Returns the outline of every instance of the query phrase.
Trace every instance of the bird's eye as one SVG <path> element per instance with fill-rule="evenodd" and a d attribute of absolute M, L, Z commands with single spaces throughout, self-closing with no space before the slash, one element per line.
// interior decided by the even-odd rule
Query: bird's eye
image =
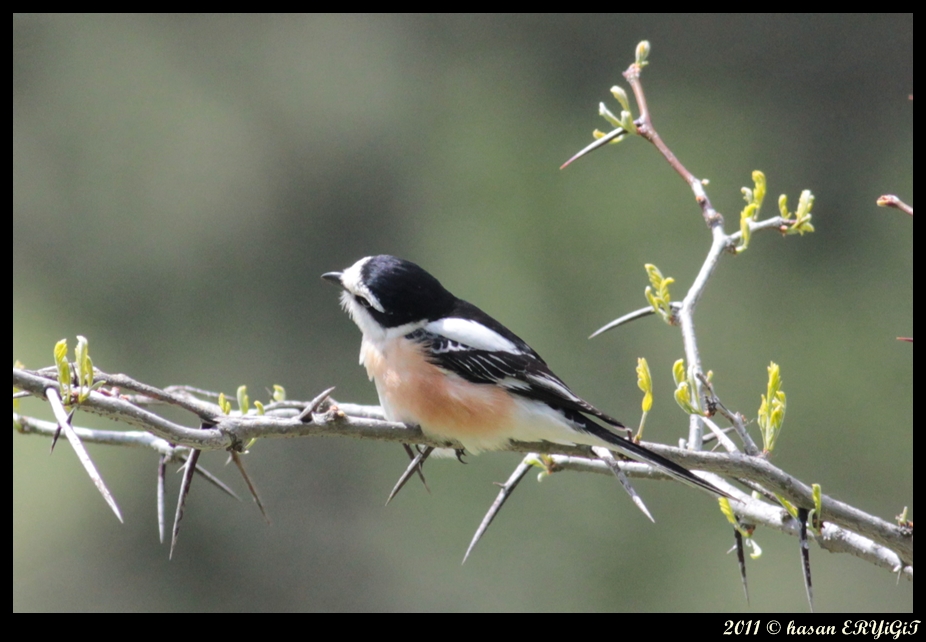
<path fill-rule="evenodd" d="M 360 295 L 355 295 L 355 300 L 363 306 L 363 307 L 368 308 L 371 306 L 370 302 L 364 297 Z"/>

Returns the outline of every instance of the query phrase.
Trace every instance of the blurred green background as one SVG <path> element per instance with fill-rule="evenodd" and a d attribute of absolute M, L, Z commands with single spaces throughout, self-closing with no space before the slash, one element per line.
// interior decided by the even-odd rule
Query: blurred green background
<path fill-rule="evenodd" d="M 783 191 L 795 205 L 801 188 L 813 189 L 815 234 L 800 238 L 761 233 L 743 256 L 724 259 L 697 312 L 702 357 L 725 404 L 755 418 L 770 359 L 781 364 L 789 406 L 774 463 L 841 500 L 890 520 L 912 501 L 912 346 L 894 338 L 912 335 L 912 218 L 874 206 L 879 194 L 895 193 L 912 204 L 913 14 L 305 16 L 13 16 L 13 355 L 31 367 L 50 365 L 54 341 L 86 335 L 97 367 L 161 386 L 182 383 L 231 393 L 246 383 L 254 399 L 276 382 L 303 400 L 334 384 L 338 399 L 375 404 L 375 391 L 356 362 L 360 335 L 319 275 L 371 254 L 390 253 L 414 260 L 527 339 L 580 395 L 632 425 L 640 417 L 634 360 L 645 355 L 654 371 L 657 404 L 648 422 L 647 438 L 675 444 L 688 424 L 671 397 L 671 363 L 682 354 L 678 333 L 651 317 L 588 342 L 590 331 L 644 303 L 646 261 L 675 277 L 680 297 L 703 260 L 710 240 L 689 190 L 648 144 L 633 138 L 559 171 L 560 164 L 608 125 L 597 116 L 599 100 L 619 109 L 609 92 L 644 37 L 654 48 L 643 80 L 657 129 L 692 172 L 710 180 L 709 193 L 733 230 L 752 169 L 763 169 L 769 181 L 768 216 Z M 154 454 L 96 446 L 90 450 L 127 517 L 120 527 L 64 443 L 49 459 L 47 440 L 13 434 L 13 610 L 251 611 L 290 610 L 540 611 L 807 610 L 796 539 L 758 530 L 765 556 L 749 565 L 752 607 L 743 600 L 729 527 L 710 499 L 676 483 L 637 483 L 658 523 L 650 524 L 608 477 L 568 474 L 524 482 L 465 566 L 459 564 L 473 531 L 519 457 L 498 453 L 428 464 L 431 496 L 413 481 L 387 509 L 382 502 L 408 460 L 398 446 L 341 439 L 265 440 L 246 459 L 274 521 L 268 528 L 250 502 L 236 503 L 199 481 L 194 485 L 175 558 L 156 539 Z M 852 611 L 912 610 L 912 585 L 848 555 L 830 555 L 811 548 L 817 609 Z M 245 493 L 223 454 L 211 453 L 204 463 Z M 22 410 L 48 418 L 48 409 L 32 401 Z M 79 412 L 77 424 L 112 427 Z M 167 484 L 172 503 L 180 478 L 172 475 Z"/>

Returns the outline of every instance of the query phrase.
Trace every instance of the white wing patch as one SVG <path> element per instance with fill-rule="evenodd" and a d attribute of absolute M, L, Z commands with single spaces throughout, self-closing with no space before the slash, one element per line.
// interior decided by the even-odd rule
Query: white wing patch
<path fill-rule="evenodd" d="M 526 390 L 530 389 L 530 384 L 522 380 L 516 379 L 510 377 L 506 377 L 506 378 L 498 382 L 501 386 L 509 389 L 513 389 Z"/>
<path fill-rule="evenodd" d="M 526 378 L 540 387 L 545 388 L 554 392 L 559 396 L 574 402 L 586 403 L 560 382 L 542 375 L 528 374 Z"/>
<path fill-rule="evenodd" d="M 492 352 L 499 351 L 517 354 L 522 353 L 513 342 L 478 322 L 460 318 L 444 318 L 428 323 L 425 328 L 428 332 L 445 337 L 451 340 L 474 349 Z"/>

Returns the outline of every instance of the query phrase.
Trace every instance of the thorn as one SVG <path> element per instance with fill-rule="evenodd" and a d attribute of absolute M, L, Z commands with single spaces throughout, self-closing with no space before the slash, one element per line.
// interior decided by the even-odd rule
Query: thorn
<path fill-rule="evenodd" d="M 266 512 L 260 497 L 255 486 L 252 482 L 245 469 L 240 456 L 236 451 L 231 451 L 231 457 L 245 481 L 251 495 L 268 525 L 273 524 Z"/>
<path fill-rule="evenodd" d="M 591 334 L 588 338 L 591 339 L 596 337 L 605 332 L 631 321 L 651 315 L 656 313 L 655 312 L 652 307 L 648 306 L 624 315 L 600 328 Z"/>
<path fill-rule="evenodd" d="M 50 445 L 49 455 L 53 454 L 54 449 L 60 435 L 61 431 L 60 424 L 56 429 L 52 438 L 51 447 Z"/>
<path fill-rule="evenodd" d="M 386 500 L 386 506 L 394 498 L 415 471 L 420 469 L 421 465 L 434 450 L 433 446 L 427 446 L 424 450 L 417 454 L 399 479 Z"/>
<path fill-rule="evenodd" d="M 165 480 L 167 459 L 166 455 L 161 455 L 159 459 L 158 469 L 157 492 L 157 511 L 159 535 L 159 540 L 162 545 L 164 543 L 165 525 Z"/>
<path fill-rule="evenodd" d="M 506 482 L 502 485 L 498 495 L 481 522 L 470 543 L 466 551 L 461 564 L 465 564 L 470 554 L 511 494 L 530 469 L 533 466 L 527 460 L 538 458 L 535 453 L 530 453 L 521 462 Z"/>
<path fill-rule="evenodd" d="M 627 131 L 620 127 L 618 127 L 601 138 L 597 139 L 574 155 L 559 168 L 562 170 L 575 161 L 593 151 L 605 145 L 621 135 L 626 135 Z"/>
<path fill-rule="evenodd" d="M 50 448 L 49 455 L 52 454 L 61 432 L 61 427 L 59 424 L 54 434 L 52 442 Z M 76 406 L 68 413 L 67 418 L 67 423 L 70 425 L 72 419 L 76 411 Z"/>
<path fill-rule="evenodd" d="M 217 488 L 237 501 L 241 501 L 241 497 L 236 493 L 216 476 L 201 466 L 197 464 L 195 470 L 195 472 L 212 484 Z"/>
<path fill-rule="evenodd" d="M 807 537 L 807 521 L 809 512 L 807 508 L 798 507 L 799 531 L 799 541 L 806 592 L 810 607 L 811 612 L 814 612 L 809 551 L 809 543 Z"/>
<path fill-rule="evenodd" d="M 430 490 L 423 474 L 423 469 L 420 464 L 417 469 L 417 473 L 427 492 L 430 494 Z M 409 444 L 402 443 L 403 446 L 410 460 L 414 460 L 416 454 Z"/>
<path fill-rule="evenodd" d="M 603 461 L 617 478 L 636 506 L 654 523 L 656 522 L 645 505 L 642 499 L 633 487 L 623 471 L 621 470 L 618 462 L 611 452 L 605 448 L 601 447 L 592 447 L 592 450 L 597 457 Z"/>
<path fill-rule="evenodd" d="M 459 449 L 454 449 L 455 454 L 458 461 L 462 464 L 466 464 L 468 463 L 463 460 L 463 457 L 466 453 L 465 449 L 461 448 Z"/>
<path fill-rule="evenodd" d="M 741 579 L 743 586 L 746 600 L 748 606 L 750 602 L 748 590 L 747 580 L 743 539 L 742 535 L 738 529 L 734 527 L 734 533 L 736 545 L 737 558 L 740 569 Z"/>
<path fill-rule="evenodd" d="M 202 451 L 193 449 L 190 453 L 185 465 L 172 531 L 172 540 L 169 555 L 169 559 L 171 559 L 176 545 L 179 533 L 179 525 L 183 515 L 185 503 L 196 467 L 196 463 Z"/>
<path fill-rule="evenodd" d="M 102 496 L 121 523 L 125 523 L 121 513 L 112 495 L 106 486 L 100 474 L 97 470 L 76 432 L 70 424 L 70 419 L 73 415 L 73 410 L 69 415 L 65 410 L 57 389 L 53 387 L 45 389 L 45 395 L 52 409 L 58 424 L 58 428 L 64 432 L 74 451 L 85 470 Z"/>
<path fill-rule="evenodd" d="M 301 422 L 311 417 L 311 416 L 336 388 L 334 387 L 330 387 L 321 393 L 311 401 L 301 413 L 297 416 L 297 420 Z"/>

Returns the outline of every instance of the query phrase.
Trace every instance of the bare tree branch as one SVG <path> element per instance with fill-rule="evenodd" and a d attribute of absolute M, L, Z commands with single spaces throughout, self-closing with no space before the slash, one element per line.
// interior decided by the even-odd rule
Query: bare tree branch
<path fill-rule="evenodd" d="M 381 413 L 372 407 L 331 402 L 304 422 L 294 419 L 307 404 L 301 401 L 267 405 L 265 415 L 216 414 L 212 428 L 195 429 L 169 422 L 122 399 L 115 398 L 108 390 L 93 391 L 79 408 L 138 427 L 146 428 L 151 432 L 94 430 L 74 427 L 73 431 L 83 442 L 148 448 L 172 460 L 181 455 L 187 458 L 191 449 L 214 450 L 238 449 L 252 439 L 309 436 L 337 436 L 444 447 L 448 444 L 430 439 L 417 427 L 369 417 Z M 763 459 L 739 453 L 725 454 L 687 450 L 646 442 L 647 448 L 688 468 L 755 482 L 797 505 L 813 506 L 812 488 Z M 896 552 L 890 568 L 913 565 L 913 539 L 911 530 L 887 522 L 829 497 L 823 496 L 823 517 L 828 525 L 835 524 L 871 541 L 867 544 L 840 535 L 840 552 L 851 552 L 867 559 L 862 553 L 879 544 Z M 612 474 L 608 467 L 592 455 L 589 447 L 547 443 L 516 443 L 510 445 L 509 450 L 524 453 L 554 453 L 556 463 L 564 469 Z M 782 509 L 743 494 L 727 483 L 720 487 L 743 501 L 735 509 L 747 521 L 761 523 L 788 533 L 788 522 L 780 517 Z M 13 368 L 13 385 L 43 399 L 50 379 L 35 372 Z M 14 422 L 22 434 L 53 435 L 56 424 L 14 414 Z M 628 477 L 668 479 L 648 466 L 634 462 L 621 462 L 621 469 Z M 751 515 L 768 509 L 778 516 L 759 520 Z M 346 414 L 345 409 L 356 410 L 366 416 L 359 417 Z M 109 375 L 99 372 L 100 379 L 105 380 Z"/>

